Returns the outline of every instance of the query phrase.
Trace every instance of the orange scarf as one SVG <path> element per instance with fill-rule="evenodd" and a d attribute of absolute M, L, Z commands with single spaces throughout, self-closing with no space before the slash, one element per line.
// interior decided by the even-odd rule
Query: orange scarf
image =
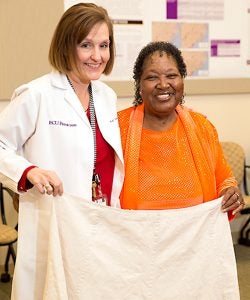
<path fill-rule="evenodd" d="M 199 178 L 202 191 L 203 202 L 209 201 L 215 199 L 224 188 L 233 185 L 237 185 L 229 167 L 224 160 L 223 167 L 225 169 L 222 173 L 227 175 L 223 181 L 218 183 L 215 173 L 215 164 L 218 159 L 218 155 L 222 155 L 220 158 L 223 159 L 223 155 L 220 147 L 219 143 L 215 143 L 211 146 L 215 131 L 211 130 L 210 137 L 205 136 L 210 131 L 206 130 L 205 132 L 203 126 L 197 126 L 187 108 L 181 106 L 177 106 L 176 111 L 183 126 L 186 137 L 191 151 L 194 164 Z M 137 204 L 138 198 L 139 158 L 141 143 L 142 130 L 144 114 L 144 105 L 142 104 L 133 109 L 130 116 L 129 125 L 126 136 L 122 135 L 122 139 L 124 151 L 125 169 L 125 180 L 121 197 L 121 207 L 135 209 L 139 206 Z M 122 119 L 119 117 L 121 132 L 127 124 L 123 124 Z M 197 204 L 195 201 L 189 201 L 190 206 Z M 154 193 L 152 187 L 147 193 Z M 164 207 L 166 199 L 163 199 L 162 209 Z M 150 207 L 146 207 L 146 209 L 151 209 Z M 122 115 L 123 111 L 118 114 Z M 179 207 L 177 203 L 175 207 Z"/>

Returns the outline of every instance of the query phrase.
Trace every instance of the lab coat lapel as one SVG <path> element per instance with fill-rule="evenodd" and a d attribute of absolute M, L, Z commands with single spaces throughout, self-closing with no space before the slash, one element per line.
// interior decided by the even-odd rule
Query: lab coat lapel
<path fill-rule="evenodd" d="M 109 104 L 107 104 L 107 103 L 103 97 L 101 90 L 93 83 L 92 84 L 92 90 L 94 101 L 95 108 L 95 112 L 97 117 L 99 127 L 102 134 L 104 138 L 112 147 L 115 151 L 120 160 L 123 161 L 123 156 L 121 148 L 120 139 L 120 133 L 118 123 L 117 125 L 114 123 L 118 122 L 116 108 L 111 108 Z M 115 124 L 111 127 L 110 124 Z"/>
<path fill-rule="evenodd" d="M 51 83 L 53 87 L 60 89 L 63 94 L 63 96 L 65 100 L 74 110 L 83 121 L 84 122 L 89 126 L 90 126 L 89 121 L 83 108 L 77 96 L 72 89 L 67 80 L 66 75 L 58 73 L 59 72 L 52 72 L 51 75 Z"/>
<path fill-rule="evenodd" d="M 72 91 L 68 89 L 65 91 L 64 98 L 68 103 L 75 111 L 85 123 L 87 123 L 90 127 L 90 124 L 86 114 L 76 94 Z"/>

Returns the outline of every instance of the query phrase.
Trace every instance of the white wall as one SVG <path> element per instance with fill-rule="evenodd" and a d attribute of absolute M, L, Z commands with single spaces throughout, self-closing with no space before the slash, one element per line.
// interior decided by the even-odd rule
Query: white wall
<path fill-rule="evenodd" d="M 10 101 L 5 100 L 7 101 L 1 100 L 0 101 L 0 112 L 6 107 L 9 102 Z"/>

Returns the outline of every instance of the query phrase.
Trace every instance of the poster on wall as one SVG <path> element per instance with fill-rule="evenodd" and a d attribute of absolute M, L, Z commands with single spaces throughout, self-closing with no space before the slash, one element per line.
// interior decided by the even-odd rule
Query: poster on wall
<path fill-rule="evenodd" d="M 180 19 L 191 20 L 223 20 L 224 16 L 224 0 L 166 0 L 167 9 L 166 14 L 168 19 L 177 19 L 182 20 Z"/>
<path fill-rule="evenodd" d="M 156 41 L 161 40 L 170 42 L 174 44 L 181 50 L 187 66 L 188 78 L 207 78 L 250 77 L 250 1 L 210 0 L 148 0 L 146 6 L 144 0 L 117 0 L 113 1 L 107 0 L 96 0 L 91 2 L 106 8 L 114 24 L 114 33 L 116 49 L 116 55 L 115 64 L 111 75 L 104 76 L 104 80 L 121 81 L 132 80 L 132 71 L 135 60 L 141 48 L 151 41 Z M 64 6 L 65 10 L 76 3 L 89 1 L 64 0 Z M 232 22 L 232 20 L 237 20 L 237 22 Z"/>

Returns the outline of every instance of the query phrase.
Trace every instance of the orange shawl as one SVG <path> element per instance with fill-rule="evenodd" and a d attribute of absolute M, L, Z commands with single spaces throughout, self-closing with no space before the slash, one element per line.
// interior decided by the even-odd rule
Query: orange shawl
<path fill-rule="evenodd" d="M 233 176 L 230 168 L 224 158 L 215 128 L 203 115 L 190 111 L 186 107 L 178 106 L 176 109 L 177 114 L 183 128 L 187 146 L 190 150 L 190 163 L 194 168 L 194 172 L 190 175 L 199 179 L 198 188 L 195 192 L 199 197 L 191 197 L 184 202 L 178 202 L 178 195 L 182 191 L 174 187 L 169 190 L 165 187 L 161 185 L 165 195 L 176 196 L 176 201 L 171 201 L 165 197 L 164 199 L 157 199 L 157 201 L 143 201 L 143 195 L 154 195 L 155 186 L 144 186 L 142 191 L 142 183 L 143 179 L 139 180 L 140 176 L 140 160 L 142 129 L 144 114 L 144 104 L 141 105 L 123 110 L 118 113 L 124 154 L 125 166 L 125 179 L 122 193 L 121 194 L 121 207 L 128 209 L 157 209 L 176 208 L 195 205 L 217 198 L 222 190 L 230 186 L 236 186 L 237 182 Z M 175 168 L 171 168 L 171 173 L 176 172 Z M 159 179 L 155 178 L 156 183 Z M 156 156 L 153 160 L 157 160 Z M 167 172 L 163 168 L 163 172 Z M 141 191 L 141 196 L 138 192 Z M 147 145 L 142 146 L 147 147 Z"/>

